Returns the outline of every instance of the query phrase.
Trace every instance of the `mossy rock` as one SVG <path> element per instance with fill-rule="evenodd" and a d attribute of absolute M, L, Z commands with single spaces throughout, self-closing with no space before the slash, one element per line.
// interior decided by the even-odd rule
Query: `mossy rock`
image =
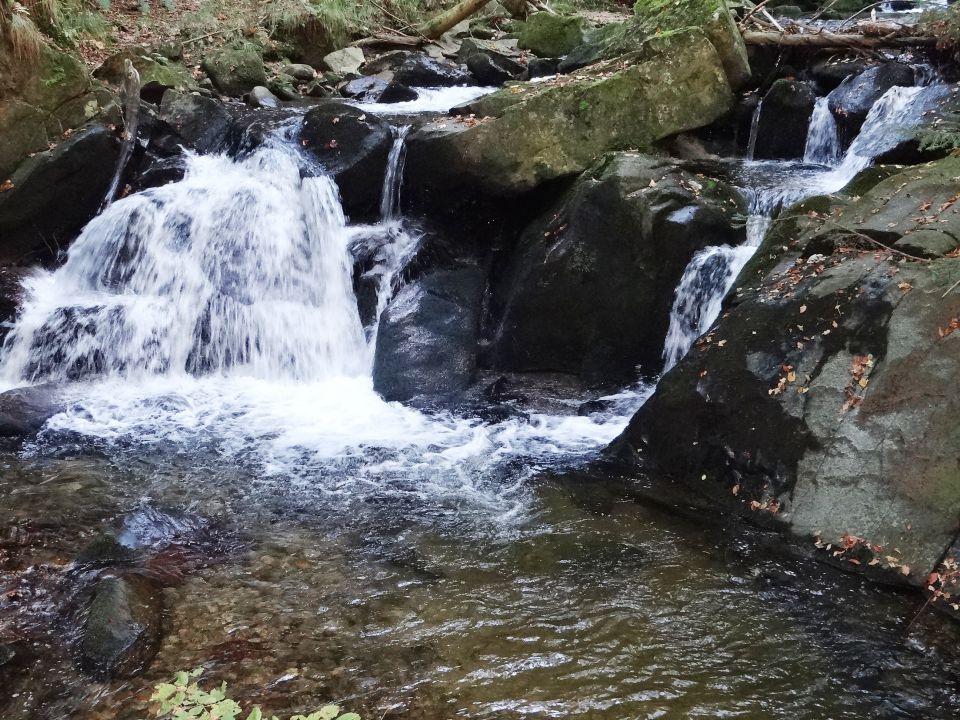
<path fill-rule="evenodd" d="M 203 61 L 202 66 L 220 93 L 230 96 L 241 96 L 256 87 L 267 85 L 267 76 L 263 61 L 261 48 L 253 43 L 241 42 L 225 46 L 208 55 Z"/>
<path fill-rule="evenodd" d="M 527 20 L 520 35 L 518 46 L 522 49 L 529 50 L 539 57 L 560 57 L 566 55 L 584 42 L 587 25 L 586 20 L 580 17 L 541 12 L 531 15 Z"/>
<path fill-rule="evenodd" d="M 148 50 L 131 48 L 117 53 L 106 60 L 94 73 L 94 77 L 115 86 L 122 86 L 126 60 L 130 60 L 140 77 L 141 88 L 174 89 L 181 92 L 192 92 L 199 88 L 192 74 L 185 66 L 178 62 L 171 61 L 161 55 L 151 55 Z"/>
<path fill-rule="evenodd" d="M 750 78 L 750 71 L 745 44 L 725 0 L 638 0 L 634 7 L 637 26 L 633 32 L 640 31 L 641 35 L 668 34 L 692 28 L 702 29 L 719 53 L 732 88 L 738 89 Z"/>

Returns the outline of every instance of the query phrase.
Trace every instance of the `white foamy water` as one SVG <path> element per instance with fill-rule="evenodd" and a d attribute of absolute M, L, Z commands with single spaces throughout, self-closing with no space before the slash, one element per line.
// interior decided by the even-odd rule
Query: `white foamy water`
<path fill-rule="evenodd" d="M 418 95 L 417 100 L 393 103 L 357 103 L 358 106 L 371 112 L 389 115 L 410 115 L 426 113 L 445 113 L 453 108 L 498 90 L 500 88 L 483 86 L 456 86 L 454 87 L 428 88 L 413 88 Z"/>
<path fill-rule="evenodd" d="M 805 163 L 833 166 L 838 160 L 840 151 L 837 124 L 832 112 L 830 111 L 827 97 L 822 97 L 817 99 L 810 121 L 803 159 Z"/>

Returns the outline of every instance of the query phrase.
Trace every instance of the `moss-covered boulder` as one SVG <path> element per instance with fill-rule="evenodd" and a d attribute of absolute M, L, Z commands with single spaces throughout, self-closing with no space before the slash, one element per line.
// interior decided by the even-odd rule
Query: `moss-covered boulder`
<path fill-rule="evenodd" d="M 649 40 L 638 53 L 608 66 L 597 65 L 579 74 L 551 82 L 513 85 L 491 96 L 478 105 L 477 115 L 483 119 L 439 120 L 420 128 L 408 138 L 407 175 L 412 193 L 429 202 L 430 197 L 449 204 L 452 191 L 461 188 L 501 196 L 516 195 L 549 181 L 581 172 L 608 150 L 646 148 L 663 137 L 709 124 L 729 110 L 734 99 L 716 51 L 698 30 Z"/>
<path fill-rule="evenodd" d="M 241 96 L 258 86 L 266 86 L 267 78 L 260 47 L 250 42 L 241 42 L 222 47 L 204 58 L 202 66 L 220 93 L 230 96 Z"/>
<path fill-rule="evenodd" d="M 528 18 L 520 34 L 518 46 L 522 49 L 528 50 L 540 57 L 559 57 L 565 55 L 584 42 L 587 25 L 586 20 L 578 16 L 562 15 L 544 12 L 538 12 Z"/>
<path fill-rule="evenodd" d="M 83 64 L 72 56 L 48 45 L 42 45 L 36 59 L 28 65 L 8 62 L 0 53 L 0 182 L 7 179 L 20 162 L 30 154 L 42 150 L 61 139 L 64 132 L 81 126 L 103 113 L 113 103 L 110 93 L 95 87 Z"/>
<path fill-rule="evenodd" d="M 960 185 L 960 159 L 952 158 L 890 176 L 857 198 L 812 198 L 782 218 L 738 280 L 738 294 L 714 329 L 666 376 L 614 447 L 622 459 L 643 455 L 647 474 L 651 461 L 696 503 L 714 513 L 724 509 L 761 523 L 779 525 L 830 562 L 922 589 L 955 539 L 960 502 L 960 428 L 954 420 L 960 410 L 960 291 L 960 259 L 943 256 L 951 236 L 957 250 L 960 210 L 954 209 Z M 933 262 L 916 262 L 882 249 L 885 244 L 897 251 L 906 238 L 925 245 L 932 229 L 944 240 Z"/>

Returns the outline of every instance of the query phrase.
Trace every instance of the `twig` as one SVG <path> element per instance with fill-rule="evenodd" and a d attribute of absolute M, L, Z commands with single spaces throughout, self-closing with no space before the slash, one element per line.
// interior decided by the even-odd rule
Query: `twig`
<path fill-rule="evenodd" d="M 959 280 L 953 284 L 942 296 L 942 298 L 944 298 L 952 291 L 959 286 L 960 286 L 960 280 Z"/>
<path fill-rule="evenodd" d="M 182 45 L 190 44 L 211 37 L 218 35 L 235 32 L 241 32 L 243 28 L 225 28 L 200 36 L 183 41 Z"/>
<path fill-rule="evenodd" d="M 742 18 L 739 24 L 745 28 L 745 24 L 755 13 L 763 8 L 770 0 L 764 0 L 758 4 L 754 5 L 752 9 Z M 833 0 L 833 2 L 837 2 L 839 0 Z"/>

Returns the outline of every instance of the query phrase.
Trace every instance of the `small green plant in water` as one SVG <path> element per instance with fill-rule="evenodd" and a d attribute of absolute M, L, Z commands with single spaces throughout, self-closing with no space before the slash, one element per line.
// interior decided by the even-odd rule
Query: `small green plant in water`
<path fill-rule="evenodd" d="M 203 670 L 199 668 L 189 672 L 181 671 L 176 673 L 171 683 L 161 683 L 155 686 L 151 701 L 159 703 L 156 717 L 174 720 L 235 720 L 242 715 L 243 709 L 239 704 L 227 696 L 227 685 L 224 681 L 219 687 L 209 691 L 203 690 L 194 679 L 202 674 Z M 356 713 L 342 713 L 338 705 L 327 705 L 308 715 L 294 715 L 289 720 L 362 720 Z M 245 720 L 267 720 L 258 705 L 246 716 Z M 275 715 L 269 720 L 279 720 Z"/>

